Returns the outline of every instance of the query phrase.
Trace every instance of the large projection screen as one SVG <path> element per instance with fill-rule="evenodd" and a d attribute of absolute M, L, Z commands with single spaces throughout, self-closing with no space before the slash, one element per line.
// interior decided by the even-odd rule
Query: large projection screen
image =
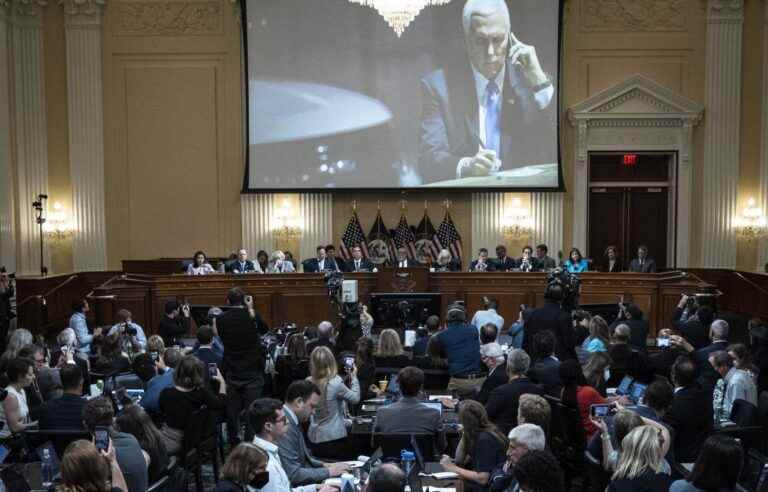
<path fill-rule="evenodd" d="M 561 0 L 258 0 L 242 0 L 247 87 L 247 160 L 243 191 L 298 191 L 335 189 L 376 190 L 414 188 L 437 188 L 554 190 L 562 187 L 559 145 L 559 71 L 561 24 Z M 412 19 L 400 17 L 399 36 L 384 17 L 395 18 L 385 8 L 397 4 L 428 4 Z"/>

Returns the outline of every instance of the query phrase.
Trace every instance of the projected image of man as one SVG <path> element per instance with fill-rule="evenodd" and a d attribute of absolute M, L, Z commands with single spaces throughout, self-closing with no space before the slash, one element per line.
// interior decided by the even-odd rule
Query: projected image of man
<path fill-rule="evenodd" d="M 422 113 L 419 147 L 419 165 L 426 182 L 488 175 L 528 165 L 556 162 L 556 142 L 547 142 L 554 138 L 555 107 L 554 100 L 555 90 L 552 81 L 543 69 L 534 46 L 526 44 L 511 31 L 510 12 L 504 0 L 468 0 L 464 7 L 462 20 L 467 58 L 463 60 L 462 66 L 449 66 L 431 73 L 422 80 Z"/>

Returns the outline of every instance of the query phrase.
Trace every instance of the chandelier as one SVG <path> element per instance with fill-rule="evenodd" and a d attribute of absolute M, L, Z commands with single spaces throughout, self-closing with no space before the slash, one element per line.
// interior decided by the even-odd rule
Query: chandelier
<path fill-rule="evenodd" d="M 768 222 L 763 214 L 761 209 L 756 206 L 755 198 L 749 198 L 747 206 L 735 220 L 734 223 L 737 235 L 742 238 L 748 241 L 754 241 L 762 239 L 768 236 Z"/>
<path fill-rule="evenodd" d="M 71 221 L 65 212 L 60 202 L 54 202 L 54 211 L 50 213 L 46 221 L 43 225 L 43 231 L 50 240 L 57 241 L 62 241 L 73 235 L 74 227 Z"/>
<path fill-rule="evenodd" d="M 525 208 L 519 198 L 512 199 L 512 205 L 508 210 L 502 222 L 502 234 L 510 240 L 516 240 L 528 237 L 533 233 L 534 222 L 530 215 L 529 209 Z"/>
<path fill-rule="evenodd" d="M 444 5 L 450 2 L 450 0 L 349 0 L 350 2 L 373 8 L 382 16 L 387 23 L 394 31 L 399 38 L 404 31 L 416 17 L 422 9 L 428 6 L 435 6 Z"/>

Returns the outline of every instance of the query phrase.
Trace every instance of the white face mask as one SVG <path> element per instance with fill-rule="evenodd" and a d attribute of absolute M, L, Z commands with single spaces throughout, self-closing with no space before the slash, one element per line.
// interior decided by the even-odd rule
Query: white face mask
<path fill-rule="evenodd" d="M 606 381 L 610 380 L 610 375 L 611 375 L 609 367 L 605 367 L 603 375 L 604 381 Z"/>

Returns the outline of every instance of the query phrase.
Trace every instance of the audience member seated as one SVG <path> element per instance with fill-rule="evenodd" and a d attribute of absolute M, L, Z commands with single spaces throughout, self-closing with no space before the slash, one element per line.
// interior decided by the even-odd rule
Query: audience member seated
<path fill-rule="evenodd" d="M 702 410 L 709 407 L 711 400 L 710 394 L 702 388 L 696 380 L 696 368 L 689 356 L 679 356 L 672 367 L 671 374 L 672 382 L 675 388 L 671 406 L 664 416 L 664 420 L 671 426 L 675 433 L 673 447 L 676 460 L 681 463 L 690 463 L 695 461 L 701 447 L 707 436 L 711 433 L 713 425 L 713 413 Z"/>
<path fill-rule="evenodd" d="M 488 489 L 493 492 L 500 492 L 508 490 L 517 490 L 517 481 L 514 474 L 514 470 L 516 465 L 521 458 L 530 451 L 539 450 L 544 450 L 546 447 L 546 437 L 543 429 L 536 425 L 528 423 L 529 424 L 521 424 L 511 430 L 508 435 L 508 447 L 506 453 L 506 460 L 501 466 L 497 466 L 492 473 L 488 486 Z"/>
<path fill-rule="evenodd" d="M 250 443 L 241 443 L 233 449 L 222 467 L 219 480 L 213 492 L 243 492 L 251 490 L 261 490 L 270 482 L 270 475 L 267 469 L 268 457 L 262 449 Z"/>
<path fill-rule="evenodd" d="M 680 334 L 684 338 L 697 350 L 704 348 L 710 343 L 709 335 L 710 331 L 710 326 L 714 318 L 714 312 L 711 306 L 706 305 L 702 306 L 698 306 L 693 298 L 683 294 L 673 313 L 671 324 Z"/>
<path fill-rule="evenodd" d="M 743 457 L 744 453 L 741 444 L 734 438 L 722 435 L 713 435 L 706 440 L 688 477 L 673 482 L 669 490 L 671 492 L 698 492 L 721 491 L 735 491 L 743 463 Z"/>
<path fill-rule="evenodd" d="M 148 467 L 147 461 L 136 438 L 129 434 L 117 431 L 113 428 L 114 418 L 114 409 L 110 400 L 105 397 L 97 397 L 87 402 L 83 411 L 83 420 L 87 431 L 93 434 L 97 427 L 103 427 L 108 429 L 111 442 L 115 452 L 117 461 L 128 487 L 126 492 L 146 492 L 148 485 Z"/>
<path fill-rule="evenodd" d="M 521 349 L 514 349 L 508 353 L 506 368 L 506 373 L 509 382 L 493 390 L 490 394 L 486 408 L 488 417 L 504 435 L 517 424 L 518 404 L 521 394 L 543 394 L 541 387 L 531 382 L 526 375 L 530 366 L 530 357 Z"/>
<path fill-rule="evenodd" d="M 60 483 L 56 489 L 59 492 L 78 492 L 82 491 L 95 492 L 128 492 L 130 489 L 118 463 L 115 447 L 111 441 L 106 452 L 98 450 L 92 442 L 84 440 L 78 440 L 73 442 L 67 447 L 60 464 Z"/>
<path fill-rule="evenodd" d="M 350 387 L 345 386 L 343 379 L 338 375 L 338 367 L 333 353 L 326 347 L 317 347 L 310 356 L 310 380 L 321 389 L 321 398 L 309 427 L 307 435 L 315 455 L 321 458 L 333 458 L 344 457 L 348 454 L 347 441 L 347 431 L 344 418 L 345 402 L 355 406 L 360 400 L 360 387 L 357 378 L 357 367 L 353 364 L 351 368 L 347 370 L 350 383 Z"/>
<path fill-rule="evenodd" d="M 314 492 L 325 487 L 325 492 L 332 492 L 336 490 L 320 484 L 313 484 L 292 488 L 287 475 L 281 463 L 276 442 L 289 431 L 288 418 L 285 414 L 282 403 L 278 400 L 267 398 L 254 400 L 248 411 L 248 421 L 255 434 L 253 444 L 264 452 L 267 456 L 266 470 L 269 475 L 269 482 L 258 489 L 262 492 L 281 492 L 285 491 L 300 492 Z"/>
<path fill-rule="evenodd" d="M 637 258 L 630 260 L 628 271 L 632 272 L 641 273 L 656 273 L 656 266 L 654 258 L 648 258 L 648 248 L 643 245 L 639 245 L 637 251 Z"/>
<path fill-rule="evenodd" d="M 112 336 L 116 334 L 124 335 L 125 345 L 123 349 L 130 349 L 130 353 L 138 353 L 145 350 L 147 343 L 147 339 L 145 334 L 143 328 L 132 320 L 132 313 L 126 309 L 120 309 L 117 313 L 117 323 L 108 331 L 107 335 Z"/>
<path fill-rule="evenodd" d="M 196 357 L 206 364 L 206 368 L 210 364 L 215 364 L 221 371 L 222 367 L 222 356 L 214 352 L 213 348 L 214 332 L 212 326 L 204 325 L 198 329 L 197 336 L 198 346 L 192 352 Z"/>
<path fill-rule="evenodd" d="M 476 399 L 481 403 L 485 405 L 487 403 L 492 391 L 508 382 L 508 377 L 506 373 L 506 358 L 500 345 L 495 342 L 482 345 L 480 349 L 481 356 L 481 360 L 488 369 L 488 374 L 481 387 Z"/>
<path fill-rule="evenodd" d="M 153 356 L 148 353 L 142 353 L 135 356 L 131 364 L 131 371 L 140 378 L 144 386 L 154 377 L 158 374 L 155 360 L 153 360 Z"/>
<path fill-rule="evenodd" d="M 514 468 L 514 474 L 517 479 L 520 492 L 563 492 L 565 489 L 563 472 L 556 458 L 548 450 L 535 450 L 527 453 L 522 456 Z"/>
<path fill-rule="evenodd" d="M 184 336 L 189 331 L 190 319 L 190 308 L 187 304 L 180 306 L 178 302 L 172 300 L 165 303 L 164 313 L 159 324 L 158 331 L 163 340 L 165 347 L 171 347 L 178 344 L 177 338 Z"/>
<path fill-rule="evenodd" d="M 730 420 L 734 402 L 741 399 L 757 407 L 757 390 L 754 380 L 750 374 L 735 367 L 733 358 L 726 351 L 718 351 L 709 355 L 709 362 L 714 370 L 720 375 L 721 379 L 716 383 L 713 394 L 714 424 L 718 424 Z"/>
<path fill-rule="evenodd" d="M 481 328 L 488 324 L 493 324 L 496 328 L 498 333 L 505 325 L 504 318 L 497 313 L 499 303 L 497 299 L 489 299 L 483 296 L 483 303 L 485 309 L 476 311 L 471 321 L 471 324 L 476 327 L 479 333 Z"/>
<path fill-rule="evenodd" d="M 758 375 L 758 370 L 752 362 L 751 354 L 748 347 L 743 343 L 735 343 L 728 346 L 727 349 L 728 354 L 734 359 L 734 367 L 737 369 L 742 370 L 749 374 L 757 385 Z"/>
<path fill-rule="evenodd" d="M 534 361 L 533 365 L 528 372 L 528 376 L 532 382 L 540 385 L 545 393 L 550 395 L 559 396 L 559 390 L 562 385 L 559 374 L 560 361 L 554 356 L 555 344 L 555 338 L 551 331 L 543 331 L 536 334 L 533 340 L 533 347 Z"/>
<path fill-rule="evenodd" d="M 665 449 L 664 456 L 671 462 L 676 461 L 674 453 L 674 431 L 670 425 L 663 420 L 672 403 L 674 394 L 672 386 L 665 380 L 657 380 L 650 384 L 647 388 L 640 403 L 626 408 L 634 411 L 648 422 L 649 421 L 664 427 L 665 432 L 664 436 L 665 442 L 663 446 Z"/>
<path fill-rule="evenodd" d="M 290 481 L 292 487 L 303 485 L 320 483 L 330 477 L 337 477 L 349 470 L 349 464 L 342 462 L 325 464 L 313 456 L 307 446 L 301 427 L 310 420 L 321 400 L 321 391 L 315 384 L 307 380 L 293 382 L 288 388 L 283 409 L 284 413 L 288 418 L 288 431 L 277 441 L 279 454 L 282 465 Z"/>
<path fill-rule="evenodd" d="M 603 404 L 607 401 L 599 394 L 595 388 L 589 386 L 577 360 L 570 359 L 562 362 L 559 368 L 559 375 L 563 386 L 561 392 L 560 398 L 563 404 L 578 410 L 585 433 L 587 442 L 597 430 L 590 418 L 590 407 L 594 404 Z"/>
<path fill-rule="evenodd" d="M 203 251 L 197 251 L 194 255 L 191 263 L 187 266 L 186 273 L 188 275 L 208 275 L 216 272 L 215 270 L 207 260 L 207 257 Z"/>
<path fill-rule="evenodd" d="M 0 438 L 6 438 L 13 434 L 21 432 L 31 425 L 29 419 L 30 412 L 26 392 L 24 388 L 30 386 L 35 379 L 33 363 L 30 359 L 17 357 L 7 363 L 5 372 L 9 383 L 5 388 L 9 395 L 0 403 L 0 421 L 3 425 L 0 429 Z"/>
<path fill-rule="evenodd" d="M 645 352 L 637 350 L 630 345 L 631 330 L 629 326 L 623 323 L 616 326 L 613 332 L 608 350 L 608 354 L 610 357 L 610 377 L 607 383 L 607 387 L 617 387 L 625 376 L 629 376 L 633 379 L 637 380 L 646 384 L 653 380 L 653 369 Z"/>
<path fill-rule="evenodd" d="M 622 261 L 618 253 L 616 246 L 611 245 L 606 248 L 604 255 L 604 264 L 601 270 L 605 272 L 613 273 L 622 272 L 624 268 L 623 269 Z"/>
<path fill-rule="evenodd" d="M 487 490 L 492 472 L 506 460 L 507 439 L 489 419 L 484 407 L 479 403 L 473 400 L 465 400 L 459 404 L 459 421 L 463 427 L 461 439 L 457 447 L 454 459 L 446 455 L 442 456 L 440 463 L 445 471 L 457 473 L 465 483 L 465 490 Z"/>
<path fill-rule="evenodd" d="M 606 389 L 611 378 L 611 370 L 612 362 L 607 352 L 600 351 L 592 353 L 583 369 L 584 374 L 587 381 L 588 385 L 596 389 L 602 396 L 606 396 Z"/>
<path fill-rule="evenodd" d="M 163 440 L 163 436 L 150 417 L 140 406 L 131 404 L 126 406 L 122 412 L 116 419 L 116 428 L 121 432 L 132 435 L 149 458 L 148 477 L 150 483 L 154 483 L 161 478 L 169 463 L 169 457 Z"/>
<path fill-rule="evenodd" d="M 75 363 L 64 365 L 60 372 L 63 395 L 56 399 L 46 402 L 41 408 L 39 420 L 39 430 L 84 430 L 82 412 L 87 400 L 82 398 L 83 390 L 83 376 L 81 370 Z"/>
<path fill-rule="evenodd" d="M 50 362 L 51 367 L 56 367 L 60 369 L 71 360 L 79 367 L 83 376 L 83 386 L 84 392 L 88 392 L 90 388 L 89 366 L 87 360 L 80 357 L 76 357 L 76 337 L 72 328 L 66 328 L 57 335 L 56 342 L 58 348 L 52 352 Z"/>
<path fill-rule="evenodd" d="M 435 272 L 453 272 L 460 271 L 460 267 L 457 261 L 452 258 L 450 251 L 446 249 L 442 249 L 438 254 L 436 261 L 433 265 Z"/>
<path fill-rule="evenodd" d="M 564 262 L 564 266 L 567 271 L 573 273 L 580 273 L 589 270 L 589 264 L 587 260 L 583 258 L 582 254 L 578 248 L 572 248 L 569 253 L 569 258 Z"/>
<path fill-rule="evenodd" d="M 73 315 L 70 318 L 69 327 L 73 329 L 77 339 L 77 348 L 79 352 L 87 356 L 91 350 L 91 343 L 94 337 L 101 335 L 101 327 L 94 328 L 93 333 L 89 333 L 86 316 L 90 309 L 89 302 L 85 299 L 73 301 L 72 306 Z M 32 343 L 31 339 L 28 343 Z"/>
<path fill-rule="evenodd" d="M 335 345 L 331 337 L 333 336 L 334 328 L 332 324 L 328 321 L 321 321 L 318 326 L 318 338 L 309 342 L 307 345 L 307 352 L 311 355 L 315 348 L 322 346 L 327 348 L 333 352 L 335 351 Z"/>
<path fill-rule="evenodd" d="M 286 254 L 279 250 L 275 250 L 270 256 L 269 262 L 265 271 L 265 273 L 283 273 L 296 272 L 293 264 L 290 260 L 286 258 Z"/>
<path fill-rule="evenodd" d="M 588 311 L 581 309 L 572 311 L 571 316 L 571 320 L 574 338 L 574 344 L 580 346 L 589 336 L 589 327 L 592 316 Z"/>
<path fill-rule="evenodd" d="M 431 337 L 440 331 L 440 318 L 436 315 L 431 315 L 426 319 L 425 326 L 426 330 L 421 334 L 421 330 L 417 331 L 417 338 L 412 349 L 414 357 L 421 357 L 427 355 L 427 347 Z"/>
<path fill-rule="evenodd" d="M 606 492 L 664 491 L 668 489 L 671 483 L 671 478 L 669 474 L 663 472 L 664 464 L 663 453 L 660 441 L 658 428 L 648 425 L 643 425 L 633 429 L 622 441 L 621 447 L 622 451 L 610 483 Z"/>
<path fill-rule="evenodd" d="M 616 469 L 622 450 L 622 445 L 624 437 L 632 430 L 637 427 L 644 425 L 644 419 L 634 411 L 626 409 L 620 409 L 612 418 L 593 418 L 592 422 L 600 431 L 593 436 L 588 445 L 588 450 L 594 458 L 601 459 L 603 469 L 608 472 L 613 473 Z M 609 422 L 613 425 L 609 426 Z M 616 445 L 614 448 L 614 441 Z"/>
<path fill-rule="evenodd" d="M 725 320 L 717 319 L 712 322 L 709 330 L 711 343 L 706 347 L 696 350 L 693 345 L 684 338 L 674 335 L 670 335 L 670 344 L 684 351 L 692 354 L 693 359 L 697 366 L 697 373 L 699 381 L 704 388 L 709 390 L 713 390 L 718 380 L 722 377 L 713 367 L 709 361 L 710 355 L 719 351 L 726 351 L 728 346 L 729 326 Z"/>
<path fill-rule="evenodd" d="M 357 376 L 361 392 L 361 402 L 365 400 L 377 397 L 380 393 L 375 372 L 376 368 L 373 355 L 373 341 L 367 337 L 361 337 L 356 341 L 355 364 L 357 368 Z"/>
<path fill-rule="evenodd" d="M 377 367 L 393 367 L 397 368 L 404 367 L 410 364 L 410 360 L 406 354 L 401 343 L 400 337 L 394 329 L 385 329 L 380 333 L 376 352 L 374 357 L 375 363 Z"/>
<path fill-rule="evenodd" d="M 237 254 L 237 258 L 227 263 L 226 270 L 229 273 L 237 274 L 258 273 L 264 273 L 259 262 L 254 262 L 248 259 L 248 252 L 244 249 L 240 249 Z"/>
<path fill-rule="evenodd" d="M 548 435 L 550 426 L 551 414 L 551 407 L 545 398 L 539 395 L 529 394 L 522 394 L 519 399 L 517 421 L 519 426 L 522 424 L 532 424 L 536 425 L 542 429 L 546 435 Z"/>
<path fill-rule="evenodd" d="M 360 319 L 359 317 L 361 332 L 362 330 L 362 336 L 370 338 L 372 334 L 372 330 L 374 323 L 374 319 L 368 311 L 368 307 L 363 303 L 359 303 L 360 313 Z"/>
<path fill-rule="evenodd" d="M 307 348 L 307 340 L 302 332 L 290 334 L 286 341 L 286 355 L 277 358 L 276 365 L 277 374 L 275 379 L 277 392 L 276 396 L 284 397 L 285 389 L 294 381 L 307 378 L 309 375 L 309 360 Z"/>
<path fill-rule="evenodd" d="M 62 393 L 61 388 L 61 381 L 59 372 L 59 368 L 50 368 L 47 362 L 47 353 L 45 349 L 39 345 L 31 344 L 22 348 L 18 353 L 18 357 L 32 359 L 35 378 L 31 385 L 25 388 L 30 412 L 30 420 L 39 420 L 39 411 L 44 402 L 60 397 Z"/>
<path fill-rule="evenodd" d="M 493 261 L 495 269 L 502 272 L 511 271 L 515 269 L 517 265 L 516 260 L 507 256 L 507 248 L 503 245 L 498 245 L 495 250 L 496 254 L 496 257 Z"/>
<path fill-rule="evenodd" d="M 409 365 L 398 372 L 398 381 L 400 390 L 402 394 L 402 398 L 396 402 L 389 405 L 379 407 L 376 413 L 376 424 L 375 431 L 383 434 L 396 433 L 436 434 L 442 430 L 441 412 L 422 403 L 419 399 L 419 395 L 422 389 L 424 381 L 424 374 L 422 370 Z"/>
<path fill-rule="evenodd" d="M 491 343 L 496 343 L 498 339 L 498 330 L 496 326 L 492 323 L 488 323 L 479 328 L 480 346 Z"/>
<path fill-rule="evenodd" d="M 160 411 L 160 395 L 164 389 L 172 387 L 174 383 L 174 372 L 182 357 L 181 353 L 178 349 L 172 348 L 167 348 L 163 354 L 159 355 L 156 364 L 158 374 L 150 380 L 147 384 L 145 392 L 141 399 L 140 404 L 145 410 L 156 413 Z"/>
<path fill-rule="evenodd" d="M 589 327 L 589 336 L 582 342 L 581 347 L 584 350 L 591 353 L 598 352 L 603 352 L 607 351 L 609 342 L 610 334 L 606 321 L 600 316 L 595 316 L 590 320 Z"/>
<path fill-rule="evenodd" d="M 160 395 L 159 404 L 160 410 L 165 419 L 161 430 L 164 443 L 169 454 L 176 454 L 182 450 L 184 431 L 191 425 L 196 425 L 192 420 L 192 415 L 204 405 L 210 410 L 223 412 L 226 406 L 226 384 L 219 370 L 213 379 L 219 383 L 219 391 L 216 396 L 205 384 L 204 365 L 195 357 L 191 355 L 182 358 L 173 374 L 173 386 L 163 389 Z"/>
<path fill-rule="evenodd" d="M 364 490 L 367 492 L 405 492 L 406 480 L 405 474 L 401 468 L 395 464 L 391 463 L 384 463 L 375 467 L 370 473 L 368 485 Z"/>
<path fill-rule="evenodd" d="M 155 352 L 158 354 L 162 354 L 165 352 L 166 346 L 163 338 L 159 335 L 152 335 L 148 338 L 147 347 L 147 352 L 150 353 Z"/>
<path fill-rule="evenodd" d="M 447 359 L 448 369 L 450 380 L 447 388 L 449 392 L 456 391 L 460 396 L 472 398 L 483 383 L 484 377 L 481 373 L 479 346 L 477 331 L 472 325 L 465 323 L 465 310 L 463 304 L 453 304 L 448 307 L 447 316 L 447 328 L 434 336 L 432 350 L 443 359 Z"/>
<path fill-rule="evenodd" d="M 469 272 L 489 272 L 496 271 L 495 263 L 488 258 L 488 250 L 485 248 L 480 248 L 478 251 L 478 255 L 476 260 L 474 260 L 470 263 Z"/>
<path fill-rule="evenodd" d="M 636 304 L 630 304 L 626 306 L 621 302 L 619 305 L 619 313 L 616 319 L 611 325 L 609 330 L 612 334 L 619 324 L 624 324 L 630 328 L 630 338 L 629 342 L 633 349 L 644 351 L 647 349 L 647 339 L 649 328 L 648 322 L 643 319 L 643 312 Z"/>
<path fill-rule="evenodd" d="M 99 374 L 110 375 L 130 371 L 131 363 L 129 359 L 122 353 L 119 333 L 115 335 L 95 338 L 94 346 L 98 346 L 92 365 L 92 372 Z"/>

